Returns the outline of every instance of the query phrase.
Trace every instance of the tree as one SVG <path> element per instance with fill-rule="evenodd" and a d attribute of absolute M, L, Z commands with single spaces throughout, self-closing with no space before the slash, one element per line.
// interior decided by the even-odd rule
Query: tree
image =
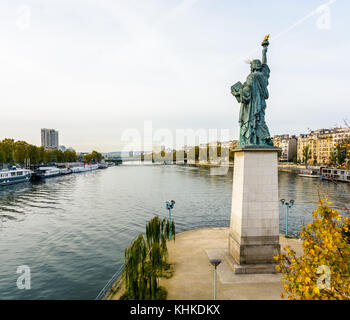
<path fill-rule="evenodd" d="M 42 146 L 38 148 L 40 149 L 38 151 L 39 157 L 39 163 L 45 162 L 46 154 L 46 152 L 43 146 Z"/>
<path fill-rule="evenodd" d="M 336 144 L 331 154 L 330 162 L 334 165 L 344 166 L 348 168 L 349 168 L 350 160 L 350 137 L 347 137 L 343 139 L 343 140 Z"/>
<path fill-rule="evenodd" d="M 329 207 L 332 203 L 325 199 L 320 200 L 320 206 L 313 212 L 314 222 L 302 228 L 301 236 L 304 255 L 297 257 L 296 252 L 288 246 L 284 248 L 285 252 L 275 257 L 278 262 L 277 268 L 283 275 L 282 282 L 284 282 L 284 287 L 289 299 L 350 299 L 350 245 L 349 241 L 350 219 L 347 217 L 342 217 L 338 211 Z"/>
<path fill-rule="evenodd" d="M 304 145 L 303 152 L 303 162 L 305 165 L 307 169 L 308 166 L 308 162 L 311 157 L 311 151 L 309 146 L 307 144 L 305 147 Z"/>
<path fill-rule="evenodd" d="M 296 164 L 298 163 L 297 157 L 296 153 L 293 157 L 293 163 Z"/>
<path fill-rule="evenodd" d="M 53 161 L 53 155 L 51 150 L 45 150 L 44 153 L 43 158 L 43 162 L 47 163 Z"/>
<path fill-rule="evenodd" d="M 234 149 L 229 149 L 229 161 L 232 162 L 234 161 Z"/>
<path fill-rule="evenodd" d="M 28 157 L 30 160 L 30 162 L 31 164 L 35 164 L 39 163 L 40 159 L 39 149 L 40 150 L 41 149 L 33 145 L 29 145 L 28 148 Z"/>
<path fill-rule="evenodd" d="M 339 144 L 336 144 L 334 149 L 333 152 L 333 162 L 334 160 L 335 164 L 340 165 L 344 164 L 347 155 L 346 152 L 346 148 L 343 146 Z"/>
<path fill-rule="evenodd" d="M 14 144 L 14 160 L 18 163 L 19 163 L 23 164 L 28 157 L 28 150 L 29 144 L 24 141 L 16 141 Z"/>
<path fill-rule="evenodd" d="M 64 162 L 64 154 L 62 150 L 56 149 L 58 150 L 54 150 L 56 151 L 57 162 Z"/>
<path fill-rule="evenodd" d="M 100 153 L 96 151 L 92 151 L 91 154 L 87 154 L 83 156 L 83 161 L 89 163 L 93 161 L 96 162 L 100 162 L 102 159 L 103 158 L 101 153 Z"/>
<path fill-rule="evenodd" d="M 159 219 L 156 215 L 146 226 L 146 238 L 141 234 L 136 238 L 129 248 L 125 249 L 125 260 L 123 274 L 126 292 L 120 299 L 137 300 L 152 300 L 164 298 L 164 291 L 158 286 L 158 278 L 162 275 L 163 271 L 169 267 L 167 263 L 167 247 L 166 242 L 170 229 L 175 241 L 175 225 L 173 221 L 170 226 L 168 219 Z"/>
<path fill-rule="evenodd" d="M 77 156 L 75 151 L 65 150 L 63 153 L 64 162 L 76 162 L 77 160 Z"/>
<path fill-rule="evenodd" d="M 14 151 L 15 147 L 14 144 L 14 139 L 10 139 L 6 138 L 7 139 L 3 139 L 0 144 L 0 148 L 3 152 L 5 156 L 4 162 L 7 163 L 14 161 Z"/>
<path fill-rule="evenodd" d="M 97 152 L 98 151 L 93 150 L 91 154 L 91 156 L 92 160 L 96 162 L 100 162 L 102 159 L 103 158 L 101 153 Z"/>
<path fill-rule="evenodd" d="M 4 152 L 2 152 L 4 151 L 0 149 L 0 164 L 3 164 L 5 161 L 6 156 Z"/>
<path fill-rule="evenodd" d="M 87 163 L 90 163 L 92 160 L 92 155 L 91 154 L 87 154 L 83 156 L 83 161 Z"/>
<path fill-rule="evenodd" d="M 16 141 L 16 142 L 12 139 L 5 139 L 0 142 L 0 163 L 9 163 L 15 161 L 18 163 L 24 164 L 29 157 L 31 164 L 38 164 L 44 162 L 75 162 L 77 158 L 75 151 L 71 151 L 67 150 L 63 152 L 57 149 L 51 150 L 47 150 L 43 147 L 38 147 L 34 145 L 28 143 L 24 141 Z M 94 157 L 98 159 L 103 156 L 95 151 Z"/>

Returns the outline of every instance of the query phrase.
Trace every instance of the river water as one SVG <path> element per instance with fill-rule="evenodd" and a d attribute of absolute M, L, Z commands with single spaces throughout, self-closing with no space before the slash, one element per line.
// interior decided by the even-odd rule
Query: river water
<path fill-rule="evenodd" d="M 146 222 L 156 215 L 166 217 L 165 201 L 174 199 L 176 203 L 172 214 L 175 220 L 177 232 L 200 227 L 229 226 L 232 185 L 232 169 L 225 175 L 211 175 L 209 169 L 174 165 L 121 165 L 107 169 L 70 175 L 49 179 L 45 182 L 20 184 L 0 189 L 0 299 L 94 299 L 115 272 L 122 267 L 123 259 L 123 251 L 139 233 L 144 232 Z M 319 195 L 326 194 L 340 207 L 350 204 L 350 184 L 336 184 L 309 178 L 303 178 L 291 173 L 279 172 L 279 196 L 288 200 L 295 199 L 295 206 L 290 210 L 288 230 L 292 233 L 300 230 L 300 226 L 311 221 L 311 215 L 317 204 Z M 19 290 L 15 282 L 20 275 L 16 273 L 18 267 L 23 265 L 30 267 L 31 277 L 31 290 Z M 280 233 L 285 232 L 285 209 L 280 208 Z"/>

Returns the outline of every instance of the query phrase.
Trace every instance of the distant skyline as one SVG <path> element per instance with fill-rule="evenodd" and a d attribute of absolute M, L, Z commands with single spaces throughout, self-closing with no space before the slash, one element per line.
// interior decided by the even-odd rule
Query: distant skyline
<path fill-rule="evenodd" d="M 243 60 L 261 57 L 260 43 L 266 34 L 272 35 L 267 59 L 271 72 L 269 88 L 270 98 L 267 102 L 266 119 L 271 135 L 308 133 L 308 129 L 327 128 L 344 125 L 343 119 L 350 121 L 348 94 L 350 66 L 346 60 L 350 52 L 350 22 L 347 16 L 350 8 L 349 1 L 339 0 L 279 1 L 275 0 L 242 2 L 225 0 L 130 1 L 64 0 L 3 0 L 0 5 L 0 100 L 1 106 L 0 139 L 12 138 L 40 145 L 40 128 L 52 128 L 60 132 L 60 145 L 70 146 L 79 151 L 91 151 L 110 152 L 123 150 L 122 135 L 129 129 L 136 129 L 142 136 L 145 123 L 151 121 L 153 130 L 167 129 L 175 135 L 175 130 L 217 130 L 225 133 L 221 140 L 237 139 L 239 105 L 230 93 L 230 86 L 238 81 L 244 82 L 249 72 L 249 66 Z M 167 139 L 161 143 L 168 145 Z M 329 6 L 320 7 L 328 2 Z"/>

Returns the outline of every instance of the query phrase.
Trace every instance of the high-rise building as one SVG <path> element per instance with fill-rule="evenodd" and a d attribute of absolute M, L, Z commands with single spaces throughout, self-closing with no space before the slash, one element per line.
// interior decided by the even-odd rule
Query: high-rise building
<path fill-rule="evenodd" d="M 58 133 L 58 131 L 51 129 L 42 128 L 41 131 L 41 145 L 46 149 L 57 149 L 59 144 Z"/>

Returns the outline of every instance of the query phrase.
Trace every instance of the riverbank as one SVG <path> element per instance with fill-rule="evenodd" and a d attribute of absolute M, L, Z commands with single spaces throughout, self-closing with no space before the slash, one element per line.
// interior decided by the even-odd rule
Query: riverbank
<path fill-rule="evenodd" d="M 216 228 L 206 228 L 187 231 L 176 235 L 176 241 L 168 242 L 168 260 L 174 270 L 172 278 L 160 278 L 160 285 L 166 288 L 168 293 L 167 300 L 209 300 L 213 299 L 213 268 L 209 261 L 213 256 L 220 257 L 222 261 L 217 270 L 217 299 L 222 300 L 280 300 L 283 287 L 280 274 L 266 274 L 234 275 L 228 264 L 222 256 L 222 252 L 227 251 L 229 228 L 225 227 L 220 227 Z M 105 298 L 107 300 L 118 300 L 124 291 L 124 287 L 120 277 Z M 302 254 L 302 250 L 301 241 L 296 239 L 287 239 L 281 235 L 280 240 L 281 248 L 289 245 L 296 251 L 298 255 Z"/>
<path fill-rule="evenodd" d="M 185 164 L 179 164 L 181 165 L 185 165 L 191 167 L 226 167 L 233 168 L 234 166 L 234 162 L 224 163 L 220 164 L 218 163 L 214 163 L 202 162 L 196 161 L 198 162 L 194 162 Z M 279 171 L 295 173 L 299 173 L 300 171 L 301 170 L 306 168 L 305 165 L 298 165 L 291 163 L 279 163 L 278 165 L 278 169 Z"/>
<path fill-rule="evenodd" d="M 221 163 L 223 164 L 217 163 L 201 162 L 197 162 L 195 163 L 188 163 L 185 165 L 192 167 L 203 167 L 208 168 L 212 167 L 216 168 L 219 167 L 227 167 L 232 168 L 234 167 L 234 163 L 233 162 L 227 163 Z"/>
<path fill-rule="evenodd" d="M 122 279 L 122 274 L 112 285 L 111 287 L 102 299 L 103 300 L 119 300 L 122 295 L 123 295 L 125 291 L 125 287 L 124 283 Z"/>
<path fill-rule="evenodd" d="M 299 165 L 291 163 L 278 163 L 278 170 L 283 172 L 300 173 L 300 170 L 302 170 L 306 169 L 306 166 L 304 165 Z"/>

